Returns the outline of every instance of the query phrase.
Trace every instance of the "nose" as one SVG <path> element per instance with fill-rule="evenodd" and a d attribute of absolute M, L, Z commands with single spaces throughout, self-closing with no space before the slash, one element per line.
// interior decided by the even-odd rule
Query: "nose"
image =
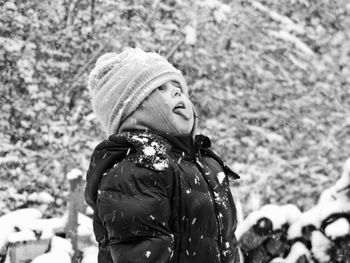
<path fill-rule="evenodd" d="M 179 90 L 175 90 L 173 93 L 174 96 L 176 97 L 180 97 L 181 96 L 181 92 Z"/>

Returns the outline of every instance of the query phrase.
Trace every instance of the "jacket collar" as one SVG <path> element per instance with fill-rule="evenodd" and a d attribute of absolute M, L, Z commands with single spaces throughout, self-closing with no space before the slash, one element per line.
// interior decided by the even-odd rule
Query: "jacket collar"
<path fill-rule="evenodd" d="M 211 147 L 211 143 L 210 139 L 206 136 L 202 135 L 197 135 L 193 138 L 192 134 L 174 134 L 161 132 L 150 130 L 132 130 L 129 132 L 145 132 L 153 134 L 159 136 L 167 141 L 170 146 L 170 151 L 182 155 L 183 159 L 194 160 L 199 153 L 200 155 L 200 149 L 207 148 Z"/>
<path fill-rule="evenodd" d="M 194 137 L 190 134 L 183 134 L 179 135 L 166 133 L 155 132 L 159 135 L 168 141 L 171 147 L 171 151 L 182 155 L 184 159 L 194 160 L 199 153 L 200 155 L 200 150 L 203 148 L 208 148 L 211 146 L 211 142 L 209 138 L 207 136 L 201 135 L 197 135 L 193 138 Z"/>

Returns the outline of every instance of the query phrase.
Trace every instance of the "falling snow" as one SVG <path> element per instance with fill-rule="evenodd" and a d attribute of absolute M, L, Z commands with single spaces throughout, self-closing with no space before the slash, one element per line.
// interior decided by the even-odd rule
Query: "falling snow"
<path fill-rule="evenodd" d="M 220 184 L 222 184 L 222 183 L 226 176 L 224 172 L 219 172 L 217 175 L 218 179 Z"/>
<path fill-rule="evenodd" d="M 151 254 L 151 251 L 146 251 L 145 254 L 146 257 L 149 258 Z"/>

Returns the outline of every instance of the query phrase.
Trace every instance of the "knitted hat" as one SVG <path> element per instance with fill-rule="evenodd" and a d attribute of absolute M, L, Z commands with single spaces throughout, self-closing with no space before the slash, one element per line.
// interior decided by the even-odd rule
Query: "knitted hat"
<path fill-rule="evenodd" d="M 182 74 L 164 58 L 158 54 L 153 52 L 145 52 L 139 48 L 133 49 L 130 48 L 119 54 L 115 53 L 107 53 L 101 56 L 97 61 L 94 68 L 91 72 L 89 78 L 89 87 L 93 111 L 103 127 L 107 135 L 110 135 L 118 132 L 121 123 L 133 113 L 149 94 L 156 89 L 169 81 L 174 81 L 179 83 L 183 92 L 187 95 L 188 91 L 187 85 Z"/>

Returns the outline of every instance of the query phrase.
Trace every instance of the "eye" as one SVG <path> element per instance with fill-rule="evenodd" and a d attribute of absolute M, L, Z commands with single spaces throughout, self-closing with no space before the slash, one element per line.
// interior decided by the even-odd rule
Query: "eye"
<path fill-rule="evenodd" d="M 159 87 L 158 86 L 158 90 L 162 91 L 166 89 L 167 88 L 163 85 Z"/>
<path fill-rule="evenodd" d="M 177 88 L 181 89 L 181 85 L 177 82 L 173 81 L 172 84 Z"/>

